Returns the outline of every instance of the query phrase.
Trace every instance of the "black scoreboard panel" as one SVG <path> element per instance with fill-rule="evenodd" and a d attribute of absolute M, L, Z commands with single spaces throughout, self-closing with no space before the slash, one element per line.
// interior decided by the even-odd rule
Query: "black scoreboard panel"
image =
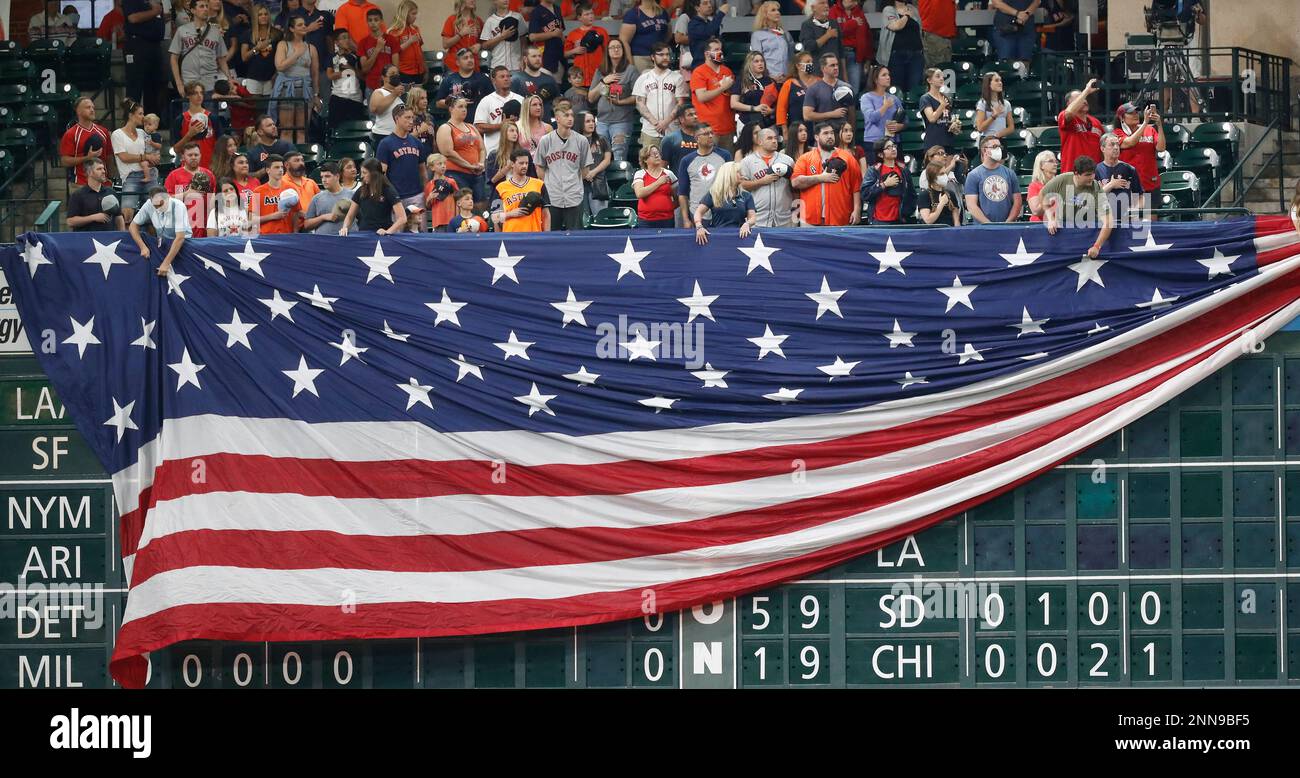
<path fill-rule="evenodd" d="M 1285 333 L 1092 449 L 1016 490 L 904 540 L 806 580 L 691 610 L 605 625 L 473 638 L 283 643 L 184 643 L 150 655 L 150 688 L 567 688 L 1216 685 L 1288 685 L 1300 683 L 1300 334 Z M 106 669 L 125 600 L 111 488 L 29 355 L 0 361 L 0 688 L 111 686 Z"/>

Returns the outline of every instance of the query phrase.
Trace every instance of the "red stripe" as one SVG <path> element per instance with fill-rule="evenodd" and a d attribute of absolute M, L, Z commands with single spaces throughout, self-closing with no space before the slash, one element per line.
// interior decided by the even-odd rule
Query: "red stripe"
<path fill-rule="evenodd" d="M 142 513 L 158 501 L 190 494 L 229 491 L 284 493 L 286 484 L 294 484 L 293 493 L 344 498 L 408 498 L 444 494 L 458 478 L 463 492 L 480 485 L 484 494 L 551 495 L 614 494 L 656 489 L 701 486 L 789 473 L 789 462 L 802 458 L 809 471 L 875 457 L 1011 418 L 1021 413 L 1111 383 L 1151 367 L 1175 354 L 1189 351 L 1258 318 L 1249 316 L 1246 303 L 1250 297 L 1263 296 L 1253 307 L 1263 307 L 1281 294 L 1262 295 L 1279 287 L 1280 281 L 1143 343 L 1136 357 L 1133 348 L 1090 366 L 1000 398 L 894 428 L 863 433 L 822 443 L 774 446 L 736 454 L 723 454 L 659 462 L 622 462 L 592 465 L 515 466 L 504 484 L 493 483 L 491 463 L 466 461 L 441 463 L 415 460 L 392 462 L 345 462 L 221 454 L 203 457 L 207 482 L 194 484 L 190 459 L 169 461 L 158 469 L 158 479 L 137 510 L 123 517 L 123 554 L 137 553 Z M 471 482 L 465 478 L 470 471 L 478 474 Z"/>
<path fill-rule="evenodd" d="M 240 603 L 179 606 L 123 624 L 109 665 L 112 676 L 125 688 L 144 688 L 146 670 L 145 653 L 190 640 L 263 641 L 304 641 L 461 636 L 588 625 L 642 617 L 647 611 L 646 590 L 640 588 L 550 600 L 522 599 L 465 603 L 392 603 L 357 606 L 354 612 L 344 612 L 339 607 Z M 826 569 L 892 543 L 1015 488 L 1072 457 L 1073 452 L 1020 479 L 940 511 L 884 531 L 795 558 L 780 560 L 720 575 L 673 582 L 655 587 L 651 613 L 670 613 L 705 602 L 728 599 Z"/>
<path fill-rule="evenodd" d="M 330 568 L 422 572 L 469 571 L 583 563 L 652 556 L 700 548 L 725 546 L 802 530 L 894 503 L 990 468 L 1038 448 L 1139 397 L 1215 353 L 1211 349 L 1181 365 L 1169 369 L 1116 396 L 1000 444 L 946 462 L 832 493 L 752 510 L 656 526 L 629 528 L 596 527 L 552 528 L 482 533 L 471 535 L 363 536 L 314 531 L 199 530 L 172 534 L 152 541 L 137 554 L 132 576 L 133 587 L 159 573 L 194 566 L 223 566 L 288 570 Z M 1033 407 L 1033 398 L 1026 398 L 1026 411 Z"/>

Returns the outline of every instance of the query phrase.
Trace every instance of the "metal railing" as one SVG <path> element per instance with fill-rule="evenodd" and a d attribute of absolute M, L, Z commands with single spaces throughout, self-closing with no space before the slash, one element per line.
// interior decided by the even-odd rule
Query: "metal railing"
<path fill-rule="evenodd" d="M 61 206 L 61 201 L 53 201 L 47 202 L 38 198 L 29 198 L 0 201 L 0 243 L 14 243 L 17 237 L 27 231 L 52 232 L 59 231 L 58 212 Z M 42 206 L 41 211 L 29 226 L 24 222 L 23 214 Z"/>
<path fill-rule="evenodd" d="M 1284 164 L 1284 147 L 1285 139 L 1283 134 L 1285 125 L 1283 118 L 1279 116 L 1271 120 L 1262 135 L 1240 159 L 1229 173 L 1221 177 L 1220 183 L 1203 201 L 1203 206 L 1207 206 L 1212 202 L 1216 202 L 1222 191 L 1229 181 L 1234 182 L 1234 196 L 1230 206 L 1237 207 L 1243 204 L 1249 191 L 1275 160 L 1277 161 L 1278 186 L 1280 210 L 1286 210 Z M 1255 175 L 1247 182 L 1243 182 L 1244 167 L 1256 154 L 1270 137 L 1274 137 L 1277 145 L 1277 149 L 1263 161 Z"/>
<path fill-rule="evenodd" d="M 1037 105 L 1030 104 L 1035 116 L 1054 117 L 1064 106 L 1067 92 L 1081 88 L 1092 78 L 1101 79 L 1100 96 L 1094 100 L 1096 115 L 1107 121 L 1117 107 L 1127 101 L 1156 102 L 1165 118 L 1183 119 L 1194 118 L 1250 122 L 1263 125 L 1278 117 L 1286 127 L 1291 124 L 1290 59 L 1241 47 L 1214 47 L 1206 49 L 1166 48 L 1098 50 L 1073 52 L 1043 52 L 1035 56 L 1035 76 L 1043 82 L 1041 92 L 1035 90 Z M 1008 82 L 1009 93 L 1014 95 L 1014 82 Z"/>

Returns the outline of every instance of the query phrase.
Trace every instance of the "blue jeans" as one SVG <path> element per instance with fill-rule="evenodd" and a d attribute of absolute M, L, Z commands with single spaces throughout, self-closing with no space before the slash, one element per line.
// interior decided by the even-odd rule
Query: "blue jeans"
<path fill-rule="evenodd" d="M 287 77 L 281 74 L 276 74 L 271 93 L 271 100 L 268 106 L 267 114 L 278 121 L 278 103 L 276 98 L 305 98 L 309 112 L 311 102 L 314 97 L 310 78 L 300 77 Z"/>
<path fill-rule="evenodd" d="M 605 123 L 597 121 L 597 133 L 610 144 L 613 161 L 625 161 L 628 144 L 634 123 L 630 121 L 624 122 Z"/>
<path fill-rule="evenodd" d="M 1007 35 L 998 31 L 996 27 L 990 28 L 990 35 L 998 60 L 1030 61 L 1034 52 L 1035 30 L 1033 24 L 1028 24 L 1019 34 Z"/>
<path fill-rule="evenodd" d="M 855 95 L 860 93 L 860 88 L 862 77 L 862 65 L 856 61 L 856 51 L 849 47 L 845 47 L 845 60 L 847 81 L 851 86 Z"/>
<path fill-rule="evenodd" d="M 447 170 L 447 176 L 456 182 L 458 189 L 463 191 L 467 189 L 473 192 L 476 203 L 485 202 L 487 198 L 485 186 L 487 178 L 481 174 L 472 174 L 459 171 Z"/>
<path fill-rule="evenodd" d="M 891 51 L 889 66 L 892 82 L 901 92 L 906 93 L 924 82 L 924 50 L 901 50 L 896 48 Z"/>

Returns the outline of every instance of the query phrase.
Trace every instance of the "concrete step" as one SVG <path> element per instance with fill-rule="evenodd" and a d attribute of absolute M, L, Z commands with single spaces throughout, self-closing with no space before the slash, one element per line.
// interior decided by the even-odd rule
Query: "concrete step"
<path fill-rule="evenodd" d="M 1246 195 L 1245 202 L 1278 202 L 1278 179 L 1260 178 Z M 1284 178 L 1283 187 L 1284 199 L 1289 201 L 1295 192 L 1297 182 L 1300 178 Z"/>
<path fill-rule="evenodd" d="M 1276 201 L 1269 203 L 1248 201 L 1243 204 L 1252 214 L 1261 215 L 1276 215 L 1284 212 L 1279 210 L 1278 205 Z"/>

